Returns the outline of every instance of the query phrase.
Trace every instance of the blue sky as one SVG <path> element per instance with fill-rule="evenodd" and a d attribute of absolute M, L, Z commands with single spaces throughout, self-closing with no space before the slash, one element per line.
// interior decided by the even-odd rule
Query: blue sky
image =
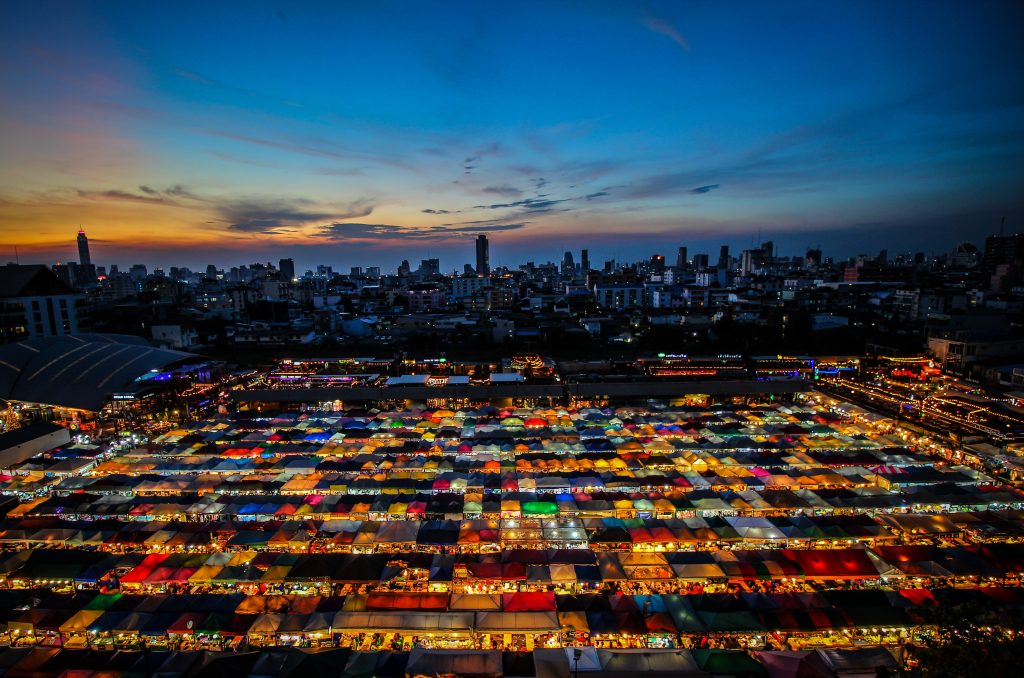
<path fill-rule="evenodd" d="M 1006 217 L 1008 230 L 1021 230 L 1024 93 L 1016 3 L 690 3 L 537 2 L 499 3 L 326 2 L 220 3 L 41 2 L 0 6 L 0 250 L 5 258 L 73 259 L 77 225 L 85 225 L 101 263 L 237 263 L 293 255 L 302 264 L 395 266 L 399 260 L 438 255 L 447 270 L 472 259 L 472 237 L 488 232 L 496 264 L 559 258 L 562 250 L 589 246 L 592 260 L 640 258 L 687 244 L 691 251 L 714 251 L 722 241 L 738 249 L 770 238 L 792 255 L 815 243 L 837 257 L 880 249 L 942 251 L 963 239 L 979 241 Z"/>

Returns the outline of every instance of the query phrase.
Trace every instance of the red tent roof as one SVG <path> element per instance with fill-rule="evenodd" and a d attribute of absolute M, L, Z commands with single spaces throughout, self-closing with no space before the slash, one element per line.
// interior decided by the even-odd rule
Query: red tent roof
<path fill-rule="evenodd" d="M 866 551 L 861 549 L 836 549 L 834 550 L 785 550 L 786 556 L 796 561 L 807 577 L 830 579 L 845 579 L 876 578 L 880 575 L 869 558 Z"/>
<path fill-rule="evenodd" d="M 448 606 L 448 593 L 442 593 L 378 592 L 367 594 L 365 603 L 368 610 L 446 610 Z"/>
<path fill-rule="evenodd" d="M 518 592 L 503 594 L 503 611 L 508 612 L 551 611 L 556 611 L 555 594 L 552 592 Z"/>

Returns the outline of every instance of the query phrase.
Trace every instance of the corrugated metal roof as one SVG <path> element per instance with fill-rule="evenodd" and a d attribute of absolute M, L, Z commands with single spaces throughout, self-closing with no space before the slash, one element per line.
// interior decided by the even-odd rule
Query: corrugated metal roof
<path fill-rule="evenodd" d="M 36 339 L 0 346 L 0 398 L 62 406 L 95 411 L 101 409 L 109 394 L 128 388 L 137 377 L 153 369 L 159 369 L 191 357 L 192 354 L 152 347 L 139 337 L 91 334 Z"/>

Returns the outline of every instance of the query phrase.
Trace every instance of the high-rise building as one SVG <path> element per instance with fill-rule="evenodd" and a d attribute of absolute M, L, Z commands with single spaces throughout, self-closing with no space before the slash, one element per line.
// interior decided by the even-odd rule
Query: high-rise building
<path fill-rule="evenodd" d="M 90 253 L 88 239 L 83 229 L 80 228 L 77 237 L 77 241 L 79 256 L 79 264 L 82 266 L 88 266 L 92 264 Z"/>
<path fill-rule="evenodd" d="M 148 271 L 146 265 L 142 264 L 133 264 L 129 270 L 129 275 L 137 282 L 141 282 L 145 280 L 148 275 Z"/>
<path fill-rule="evenodd" d="M 686 269 L 688 265 L 688 254 L 687 247 L 683 246 L 678 248 L 676 262 L 676 268 L 682 270 Z"/>
<path fill-rule="evenodd" d="M 422 259 L 417 272 L 422 275 L 440 275 L 440 268 L 439 259 L 436 258 Z"/>
<path fill-rule="evenodd" d="M 480 276 L 487 276 L 490 274 L 489 255 L 489 245 L 487 237 L 483 234 L 478 234 L 476 241 L 476 274 Z"/>
<path fill-rule="evenodd" d="M 582 273 L 585 274 L 589 272 L 590 270 L 589 253 L 587 249 L 582 249 L 581 254 L 581 264 L 580 264 Z"/>
<path fill-rule="evenodd" d="M 665 268 L 665 257 L 659 254 L 655 254 L 650 257 L 649 265 L 652 272 L 657 273 L 663 272 Z"/>
<path fill-rule="evenodd" d="M 293 258 L 281 258 L 279 261 L 279 265 L 278 269 L 282 280 L 293 280 L 295 277 L 295 266 Z"/>
<path fill-rule="evenodd" d="M 17 265 L 11 264 L 0 268 L 0 343 L 16 342 L 27 338 L 60 336 L 77 333 L 76 295 L 73 289 L 44 265 Z"/>
<path fill-rule="evenodd" d="M 1008 292 L 1011 288 L 1024 282 L 1024 234 L 989 236 L 986 240 L 982 264 L 984 272 L 989 278 L 989 290 L 999 292 Z"/>
<path fill-rule="evenodd" d="M 699 272 L 709 267 L 709 254 L 697 254 L 694 255 L 692 264 L 694 269 Z"/>
<path fill-rule="evenodd" d="M 563 259 L 561 265 L 561 272 L 563 275 L 570 274 L 574 274 L 575 270 L 574 258 L 571 251 L 566 251 L 563 256 Z"/>
<path fill-rule="evenodd" d="M 722 245 L 720 251 L 720 255 L 718 261 L 718 268 L 728 268 L 730 263 L 729 246 L 727 245 Z"/>
<path fill-rule="evenodd" d="M 762 261 L 762 251 L 759 249 L 748 249 L 741 252 L 740 261 L 740 274 L 744 276 L 750 275 L 760 268 Z"/>
<path fill-rule="evenodd" d="M 964 241 L 957 244 L 952 256 L 952 261 L 953 265 L 959 268 L 972 268 L 978 265 L 980 258 L 980 254 L 977 247 L 972 243 Z"/>

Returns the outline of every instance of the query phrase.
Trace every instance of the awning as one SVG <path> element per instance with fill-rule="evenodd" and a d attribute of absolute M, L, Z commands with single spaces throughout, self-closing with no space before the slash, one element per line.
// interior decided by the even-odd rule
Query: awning
<path fill-rule="evenodd" d="M 417 647 L 410 653 L 406 675 L 470 675 L 483 677 L 490 676 L 500 677 L 503 673 L 502 656 L 501 651 L 475 650 L 446 650 L 421 648 Z"/>
<path fill-rule="evenodd" d="M 432 632 L 440 634 L 467 634 L 472 631 L 474 618 L 473 613 L 385 612 L 348 612 L 342 611 L 335 614 L 332 626 L 335 630 L 351 632 Z"/>
<path fill-rule="evenodd" d="M 476 630 L 481 633 L 554 633 L 559 631 L 561 627 L 555 612 L 481 612 L 476 614 Z"/>

